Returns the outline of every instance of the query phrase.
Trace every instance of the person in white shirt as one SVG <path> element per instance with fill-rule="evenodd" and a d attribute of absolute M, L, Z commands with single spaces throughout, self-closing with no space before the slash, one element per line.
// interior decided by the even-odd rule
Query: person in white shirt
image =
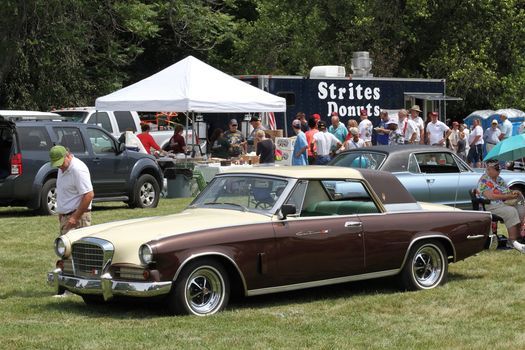
<path fill-rule="evenodd" d="M 371 140 L 372 136 L 373 124 L 368 118 L 367 110 L 365 109 L 361 109 L 360 114 L 361 121 L 358 128 L 359 130 L 359 137 L 364 140 L 366 146 L 370 146 L 372 145 Z"/>
<path fill-rule="evenodd" d="M 468 141 L 469 146 L 470 144 L 470 149 L 468 154 L 467 159 L 470 165 L 474 167 L 481 167 L 481 162 L 483 157 L 482 150 L 484 142 L 483 139 L 483 130 L 480 124 L 480 119 L 474 119 L 473 124 L 473 129 L 469 136 Z"/>
<path fill-rule="evenodd" d="M 403 144 L 412 144 L 416 142 L 417 137 L 419 133 L 419 130 L 416 124 L 412 119 L 408 117 L 408 113 L 406 109 L 401 109 L 398 113 L 398 132 L 403 135 L 404 140 Z"/>
<path fill-rule="evenodd" d="M 457 153 L 457 145 L 459 138 L 460 131 L 459 130 L 459 124 L 457 121 L 453 121 L 455 122 L 452 122 L 452 127 L 451 132 L 448 138 L 449 142 L 449 145 L 450 149 Z"/>
<path fill-rule="evenodd" d="M 451 131 L 449 127 L 444 123 L 438 120 L 438 112 L 433 112 L 430 114 L 431 118 L 431 122 L 427 126 L 427 139 L 429 140 L 429 144 L 434 146 L 438 146 L 445 147 L 446 145 L 446 140 L 450 135 Z"/>
<path fill-rule="evenodd" d="M 343 147 L 346 150 L 365 147 L 365 141 L 359 137 L 359 132 L 358 128 L 353 127 L 349 129 L 349 132 L 351 136 L 349 139 L 344 142 Z"/>
<path fill-rule="evenodd" d="M 500 141 L 502 141 L 505 139 L 509 138 L 513 133 L 513 127 L 511 122 L 510 122 L 505 114 L 501 114 L 500 119 L 501 117 L 502 123 L 500 127 L 501 133 L 499 137 Z"/>
<path fill-rule="evenodd" d="M 499 136 L 500 138 L 501 133 L 500 129 L 498 127 L 498 121 L 494 119 L 491 123 L 491 127 L 487 128 L 484 133 L 484 136 L 483 136 L 486 149 L 487 153 L 498 143 L 500 142 Z"/>
<path fill-rule="evenodd" d="M 327 163 L 331 160 L 331 153 L 332 149 L 339 149 L 343 144 L 332 134 L 327 132 L 326 122 L 322 121 L 318 121 L 318 132 L 313 135 L 313 139 L 310 145 L 311 150 L 315 155 L 316 160 L 315 163 L 317 165 L 323 165 Z"/>
<path fill-rule="evenodd" d="M 470 150 L 470 146 L 468 142 L 468 141 L 470 134 L 470 130 L 466 124 L 460 124 L 459 129 L 460 133 L 463 132 L 465 136 L 466 143 L 465 148 L 465 160 L 466 158 L 466 154 L 467 156 Z"/>
<path fill-rule="evenodd" d="M 56 181 L 57 201 L 57 210 L 60 226 L 60 234 L 62 235 L 73 229 L 90 226 L 91 222 L 91 206 L 94 195 L 93 188 L 88 167 L 80 159 L 76 158 L 64 147 L 60 145 L 56 145 L 50 149 L 49 154 L 52 167 L 59 168 Z"/>
<path fill-rule="evenodd" d="M 425 127 L 423 119 L 418 114 L 422 112 L 421 111 L 419 107 L 419 105 L 414 105 L 409 110 L 410 114 L 410 118 L 415 122 L 418 128 L 418 134 L 416 138 L 415 143 L 425 144 L 425 130 L 424 132 Z"/>

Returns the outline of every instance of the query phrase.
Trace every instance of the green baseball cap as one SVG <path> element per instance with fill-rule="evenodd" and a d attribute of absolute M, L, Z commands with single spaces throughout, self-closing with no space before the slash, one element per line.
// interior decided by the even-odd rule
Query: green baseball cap
<path fill-rule="evenodd" d="M 59 167 L 63 165 L 65 157 L 66 156 L 68 152 L 66 148 L 65 147 L 60 145 L 56 145 L 51 148 L 49 152 L 50 159 L 51 161 L 51 165 L 54 167 Z"/>

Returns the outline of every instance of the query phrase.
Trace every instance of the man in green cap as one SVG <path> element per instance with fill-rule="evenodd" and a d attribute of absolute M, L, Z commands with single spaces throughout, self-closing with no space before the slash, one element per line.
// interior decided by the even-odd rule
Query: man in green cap
<path fill-rule="evenodd" d="M 58 173 L 56 186 L 57 196 L 57 211 L 59 215 L 60 229 L 60 236 L 66 233 L 70 230 L 91 225 L 91 205 L 94 194 L 89 169 L 80 159 L 74 157 L 64 146 L 56 145 L 51 148 L 49 153 L 51 165 L 58 168 Z"/>

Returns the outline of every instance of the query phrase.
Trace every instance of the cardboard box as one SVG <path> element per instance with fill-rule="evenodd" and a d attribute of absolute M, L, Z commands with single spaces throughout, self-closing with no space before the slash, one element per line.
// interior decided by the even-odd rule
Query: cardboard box
<path fill-rule="evenodd" d="M 282 129 L 279 129 L 275 130 L 265 130 L 265 133 L 269 135 L 270 135 L 271 139 L 275 141 L 275 138 L 278 137 L 283 137 L 283 131 Z"/>
<path fill-rule="evenodd" d="M 240 158 L 240 160 L 244 162 L 246 164 L 259 164 L 259 156 L 242 155 Z"/>

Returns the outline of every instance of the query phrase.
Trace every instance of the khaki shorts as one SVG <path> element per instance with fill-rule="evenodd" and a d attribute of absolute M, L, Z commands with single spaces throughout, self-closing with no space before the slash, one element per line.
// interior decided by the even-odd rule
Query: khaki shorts
<path fill-rule="evenodd" d="M 80 218 L 78 221 L 77 225 L 74 229 L 85 227 L 87 227 L 91 225 L 91 211 L 87 212 L 85 212 Z M 72 214 L 73 213 L 69 214 L 59 214 L 60 228 L 60 235 L 66 234 L 71 229 L 67 230 L 66 231 L 65 227 L 69 218 Z"/>
<path fill-rule="evenodd" d="M 496 204 L 487 204 L 486 209 L 490 211 L 490 212 L 499 216 L 504 220 L 504 223 L 507 228 L 510 228 L 516 225 L 521 224 L 520 216 L 518 210 L 515 206 L 510 206 L 503 203 L 498 203 Z"/>

